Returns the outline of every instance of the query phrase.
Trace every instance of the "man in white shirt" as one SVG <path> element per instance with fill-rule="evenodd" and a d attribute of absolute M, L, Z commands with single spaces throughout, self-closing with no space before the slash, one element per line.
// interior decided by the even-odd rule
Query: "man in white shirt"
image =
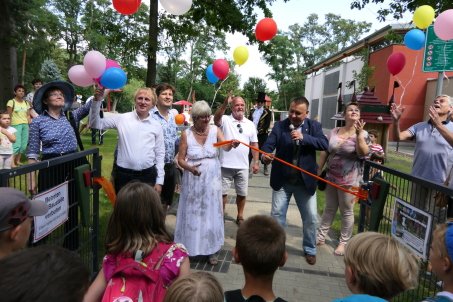
<path fill-rule="evenodd" d="M 236 193 L 236 202 L 238 212 L 236 222 L 239 225 L 244 221 L 243 215 L 246 199 L 248 186 L 249 164 L 249 148 L 241 143 L 238 147 L 228 152 L 220 151 L 220 158 L 222 170 L 223 204 L 224 210 L 227 199 L 227 193 L 232 183 L 234 182 Z M 258 148 L 258 141 L 256 128 L 252 121 L 245 117 L 245 102 L 243 98 L 238 96 L 234 97 L 228 96 L 220 107 L 216 111 L 214 117 L 214 123 L 221 128 L 224 134 L 225 140 L 230 140 L 235 139 L 250 145 L 254 147 Z M 259 167 L 258 152 L 252 150 L 253 159 L 252 168 L 254 174 L 258 173 Z M 226 108 L 231 103 L 232 115 L 224 115 Z"/>
<path fill-rule="evenodd" d="M 115 190 L 117 192 L 125 185 L 132 180 L 137 180 L 152 185 L 157 192 L 160 194 L 164 180 L 164 164 L 165 148 L 163 130 L 161 125 L 150 116 L 150 110 L 153 106 L 156 100 L 156 94 L 149 88 L 139 88 L 135 94 L 135 110 L 127 113 L 113 115 L 103 118 L 99 116 L 101 101 L 96 101 L 92 103 L 89 120 L 91 128 L 102 129 L 116 128 L 118 131 L 118 153 L 115 171 Z M 104 93 L 99 90 L 95 93 Z"/>

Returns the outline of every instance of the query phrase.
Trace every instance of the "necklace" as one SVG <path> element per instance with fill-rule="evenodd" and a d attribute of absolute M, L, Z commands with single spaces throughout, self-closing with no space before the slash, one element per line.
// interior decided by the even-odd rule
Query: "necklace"
<path fill-rule="evenodd" d="M 192 126 L 192 131 L 196 134 L 200 136 L 207 136 L 207 129 L 209 128 L 205 127 L 207 128 L 202 131 L 198 131 L 195 127 L 196 126 Z"/>

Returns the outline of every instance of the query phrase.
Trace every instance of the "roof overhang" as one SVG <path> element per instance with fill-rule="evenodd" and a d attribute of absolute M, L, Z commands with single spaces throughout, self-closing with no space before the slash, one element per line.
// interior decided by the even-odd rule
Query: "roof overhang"
<path fill-rule="evenodd" d="M 354 54 L 369 46 L 383 41 L 386 37 L 391 31 L 398 34 L 404 34 L 412 28 L 408 25 L 404 24 L 394 24 L 392 25 L 388 25 L 368 36 L 354 44 L 346 48 L 334 55 L 304 70 L 304 74 L 310 74 L 317 71 L 321 69 L 329 66 L 336 62 L 341 60 Z"/>

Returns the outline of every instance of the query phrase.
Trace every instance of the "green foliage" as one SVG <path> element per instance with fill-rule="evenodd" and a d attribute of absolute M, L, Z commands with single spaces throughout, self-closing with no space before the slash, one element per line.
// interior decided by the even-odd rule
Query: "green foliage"
<path fill-rule="evenodd" d="M 41 69 L 39 73 L 40 78 L 45 82 L 48 82 L 58 80 L 63 80 L 60 70 L 56 64 L 52 59 L 45 59 L 43 63 L 42 64 Z"/>
<path fill-rule="evenodd" d="M 129 83 L 122 89 L 122 92 L 112 92 L 110 95 L 113 102 L 113 109 L 118 112 L 122 113 L 124 112 L 128 112 L 132 110 L 134 106 L 134 100 L 135 92 L 140 88 L 145 87 L 143 80 L 133 78 L 129 79 Z"/>
<path fill-rule="evenodd" d="M 386 4 L 377 11 L 378 15 L 377 19 L 380 21 L 385 21 L 389 16 L 398 20 L 402 18 L 404 13 L 408 11 L 413 13 L 417 7 L 424 5 L 429 5 L 434 8 L 435 11 L 440 12 L 453 8 L 453 2 L 449 1 L 441 0 L 443 1 L 435 0 L 391 0 L 393 1 L 386 2 Z M 351 2 L 351 9 L 364 9 L 368 4 L 373 3 L 382 5 L 381 4 L 385 1 L 381 0 L 355 0 Z"/>
<path fill-rule="evenodd" d="M 242 91 L 242 97 L 246 100 L 252 104 L 256 101 L 258 94 L 258 92 L 267 92 L 266 88 L 266 84 L 264 80 L 265 79 L 254 77 L 250 77 L 246 83 L 245 81 Z"/>

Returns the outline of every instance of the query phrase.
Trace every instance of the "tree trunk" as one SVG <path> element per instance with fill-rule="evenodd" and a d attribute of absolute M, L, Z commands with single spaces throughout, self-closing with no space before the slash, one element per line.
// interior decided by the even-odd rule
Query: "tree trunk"
<path fill-rule="evenodd" d="M 2 12 L 2 16 L 0 19 L 0 58 L 2 58 L 0 61 L 0 108 L 5 109 L 7 100 L 11 99 L 14 85 L 18 82 L 17 72 L 16 49 L 13 45 L 13 42 L 11 38 L 14 27 L 14 23 L 12 17 L 9 5 L 9 1 L 0 1 L 0 11 Z"/>
<path fill-rule="evenodd" d="M 156 57 L 157 49 L 158 25 L 158 0 L 150 0 L 149 24 L 149 36 L 148 45 L 149 43 L 147 58 L 147 69 L 146 86 L 151 87 L 155 84 L 156 80 L 156 69 L 157 61 Z"/>

